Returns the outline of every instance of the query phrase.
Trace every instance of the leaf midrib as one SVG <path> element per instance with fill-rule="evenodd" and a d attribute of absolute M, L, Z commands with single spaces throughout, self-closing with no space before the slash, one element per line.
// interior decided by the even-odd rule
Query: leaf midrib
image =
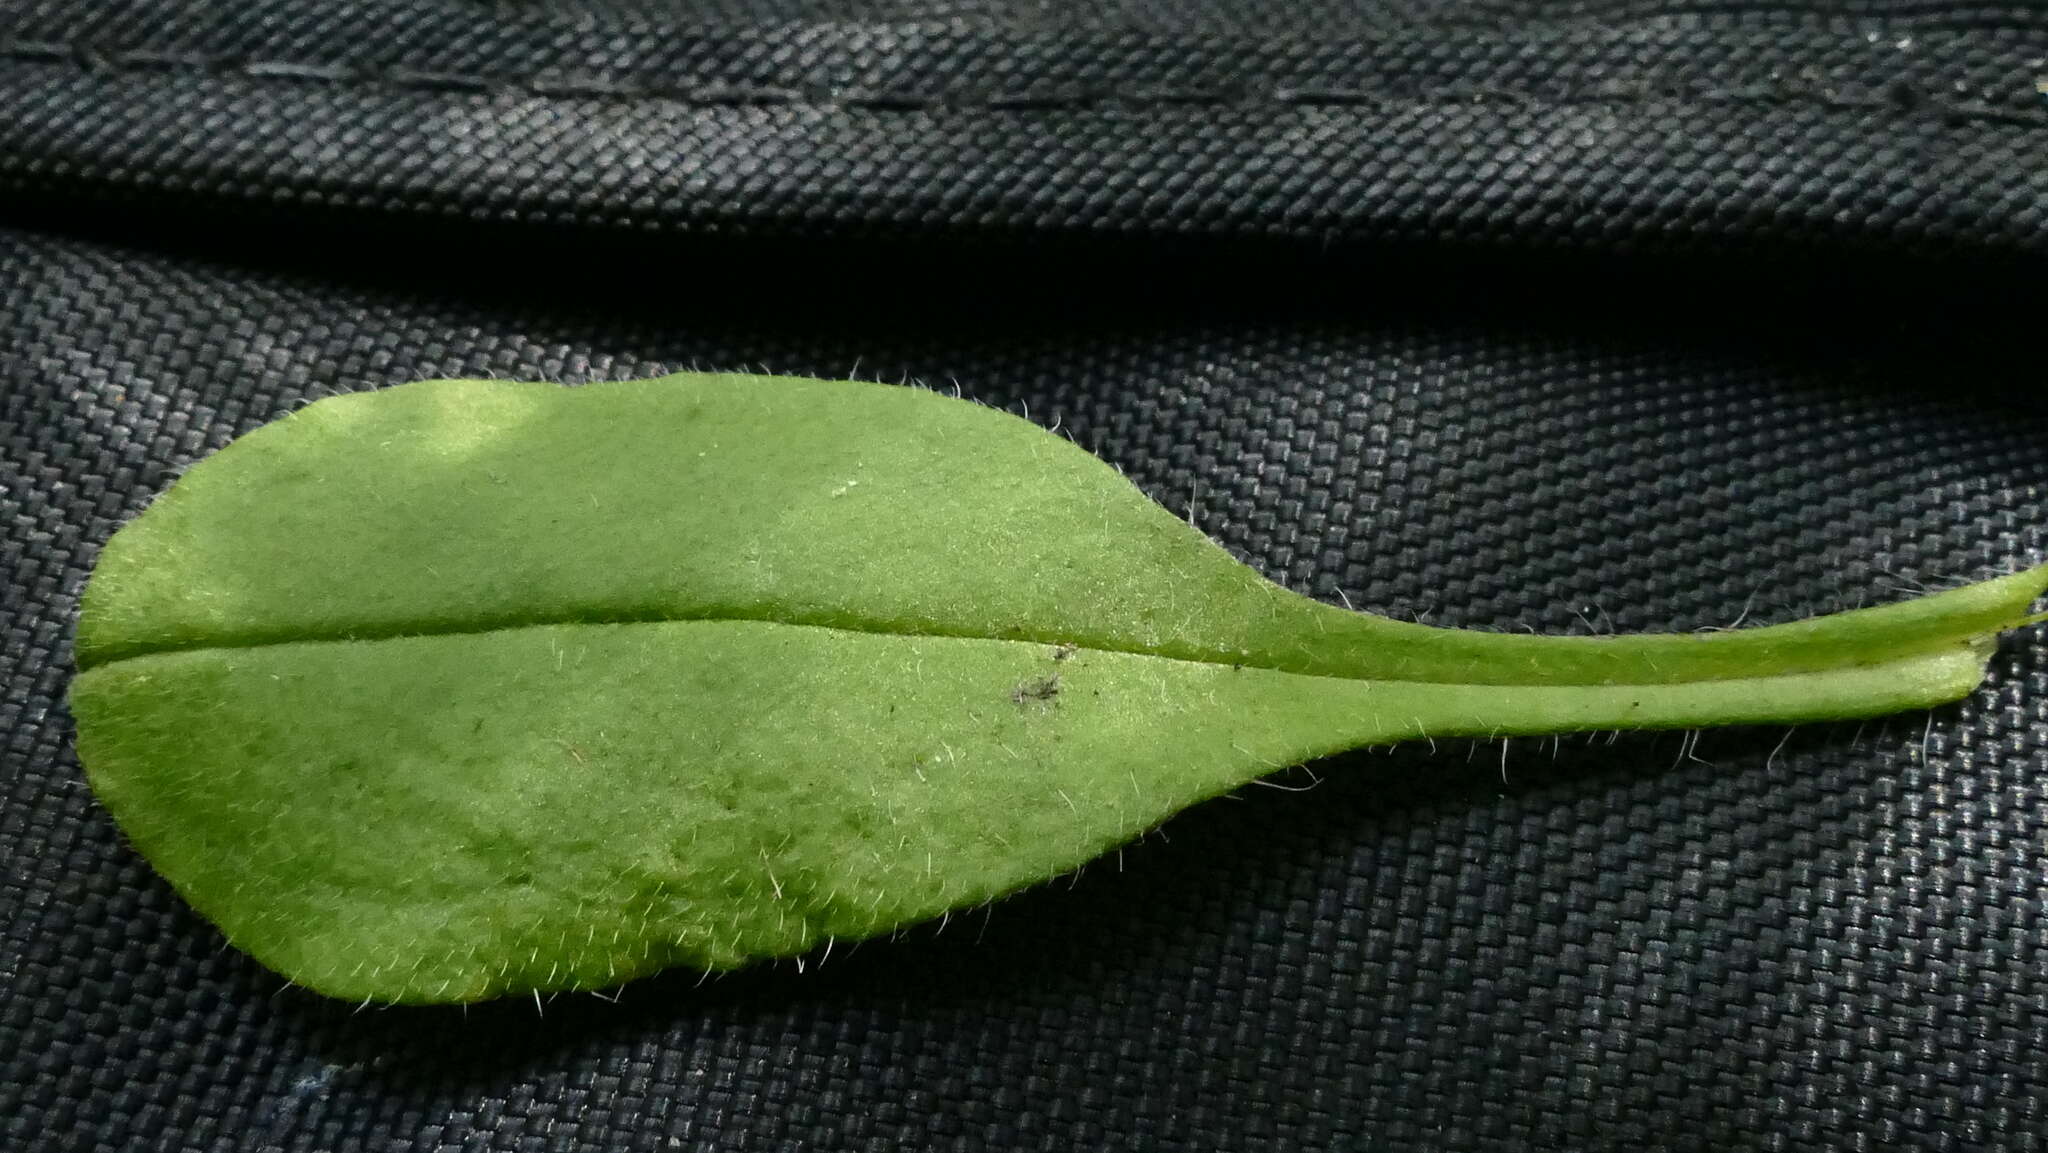
<path fill-rule="evenodd" d="M 1322 679 L 1366 681 L 1375 678 L 1330 676 L 1290 668 L 1249 656 L 1241 658 L 1184 656 L 1154 648 L 1110 644 L 1063 635 L 1026 634 L 999 636 L 977 631 L 924 628 L 823 619 L 813 620 L 722 610 L 696 614 L 657 612 L 596 617 L 567 617 L 483 622 L 461 626 L 411 627 L 400 626 L 189 644 L 173 643 L 117 648 L 114 657 L 81 657 L 78 667 L 85 672 L 139 659 L 202 652 L 231 652 L 306 645 L 369 643 L 420 638 L 478 636 L 552 628 L 708 623 L 741 623 L 897 638 L 967 640 L 1044 647 L 1072 646 L 1078 651 L 1149 657 L 1205 665 L 1238 666 Z"/>
<path fill-rule="evenodd" d="M 904 639 L 964 640 L 1038 647 L 1072 646 L 1077 652 L 1125 655 L 1203 666 L 1254 669 L 1300 677 L 1348 682 L 1602 689 L 1752 681 L 1785 673 L 1654 682 L 1621 680 L 1593 683 L 1532 679 L 1519 681 L 1454 678 L 1347 676 L 1292 668 L 1258 656 L 1192 655 L 1134 645 L 1110 644 L 1063 635 L 992 636 L 984 632 L 907 627 L 846 620 L 807 620 L 725 610 L 696 614 L 658 613 L 481 622 L 470 626 L 395 627 L 205 643 L 148 645 L 110 657 L 85 658 L 78 661 L 81 673 L 135 660 L 194 653 L 246 651 L 286 647 L 378 643 L 398 640 L 477 636 L 566 627 L 612 628 L 639 625 L 710 623 L 749 624 Z M 1876 660 L 1846 661 L 1834 668 L 1877 668 L 1927 656 L 1936 645 L 1891 652 Z M 1554 639 L 1622 645 L 1645 636 L 1685 636 L 1677 633 L 1590 637 L 1560 637 Z"/>

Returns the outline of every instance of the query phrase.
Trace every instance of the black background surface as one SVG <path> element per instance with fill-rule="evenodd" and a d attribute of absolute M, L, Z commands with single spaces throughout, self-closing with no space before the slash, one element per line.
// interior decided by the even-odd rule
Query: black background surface
<path fill-rule="evenodd" d="M 235 952 L 151 874 L 92 800 L 68 743 L 68 624 L 97 545 L 199 455 L 312 397 L 436 375 L 606 380 L 695 366 L 926 382 L 1054 422 L 1274 578 L 1316 596 L 1435 623 L 1554 632 L 1670 630 L 1779 621 L 2005 571 L 2047 556 L 2048 442 L 2039 341 L 2048 246 L 2048 18 L 2030 6 L 1944 3 L 818 3 L 547 3 L 14 0 L 0 20 L 0 652 L 0 1147 L 41 1150 L 2048 1148 L 2048 645 L 2036 631 L 2010 637 L 1982 690 L 1958 706 L 1862 725 L 1525 741 L 1369 753 L 1188 813 L 1136 847 L 993 909 L 807 967 L 652 978 L 600 999 L 362 1012 L 294 990 Z"/>

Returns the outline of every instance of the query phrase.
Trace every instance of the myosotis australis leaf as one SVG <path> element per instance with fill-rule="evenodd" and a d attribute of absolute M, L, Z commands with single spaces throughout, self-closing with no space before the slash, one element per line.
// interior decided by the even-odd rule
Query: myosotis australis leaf
<path fill-rule="evenodd" d="M 1074 445 L 1010 415 L 920 390 L 844 382 L 687 375 L 580 387 L 444 380 L 325 400 L 252 433 L 200 464 L 107 545 L 83 600 L 72 703 L 89 780 L 136 846 L 231 941 L 294 981 L 339 998 L 464 1002 L 517 991 L 603 987 L 674 964 L 721 969 L 918 923 L 1073 869 L 1188 806 L 1305 759 L 1402 739 L 1813 720 L 1881 714 L 1955 700 L 1979 683 L 1997 631 L 2019 625 L 2048 579 L 2044 568 L 1885 607 L 1720 634 L 1561 638 L 1443 630 L 1342 610 L 1275 587 Z"/>

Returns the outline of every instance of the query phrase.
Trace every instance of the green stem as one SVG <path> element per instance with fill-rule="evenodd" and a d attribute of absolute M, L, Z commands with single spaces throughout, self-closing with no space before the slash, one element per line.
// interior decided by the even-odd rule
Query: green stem
<path fill-rule="evenodd" d="M 2000 632 L 2041 621 L 2027 609 L 2048 586 L 2048 565 L 1888 606 L 1850 611 L 1775 626 L 1722 632 L 1598 637 L 1546 637 L 1432 628 L 1337 610 L 1342 619 L 1318 623 L 1325 633 L 1306 663 L 1296 659 L 1294 671 L 1375 681 L 1375 701 L 1415 719 L 1409 728 L 1434 736 L 1515 736 L 1601 729 L 1698 727 L 1750 723 L 1790 723 L 1875 716 L 1938 705 L 1962 698 L 1979 684 Z"/>
<path fill-rule="evenodd" d="M 1344 677 L 1461 684 L 1562 686 L 1682 684 L 1825 673 L 1898 664 L 1916 657 L 1952 654 L 2037 620 L 2027 609 L 2048 587 L 2048 564 L 2006 576 L 1885 606 L 1841 612 L 1780 625 L 1715 632 L 1589 637 L 1518 635 L 1430 627 L 1332 609 L 1317 625 L 1327 631 L 1308 662 L 1294 662 L 1297 671 Z"/>

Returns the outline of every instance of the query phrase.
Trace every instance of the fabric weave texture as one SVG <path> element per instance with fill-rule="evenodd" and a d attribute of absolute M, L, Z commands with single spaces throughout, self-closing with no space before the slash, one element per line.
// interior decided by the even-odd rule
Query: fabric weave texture
<path fill-rule="evenodd" d="M 0 1148 L 29 1150 L 1760 1149 L 2048 1150 L 2048 637 L 2008 637 L 1981 692 L 1953 707 L 1861 725 L 1403 746 L 1307 767 L 1188 813 L 1122 853 L 992 908 L 807 966 L 663 976 L 592 996 L 428 1010 L 341 1006 L 292 988 L 231 949 L 130 850 L 84 783 L 63 702 L 77 598 L 99 544 L 198 457 L 314 397 L 437 376 L 610 380 L 693 367 L 924 382 L 1055 424 L 1276 580 L 1325 599 L 1432 624 L 1568 633 L 1742 627 L 1894 598 L 2048 559 L 2048 417 L 2039 398 L 2038 306 L 2048 252 L 2048 18 L 2039 7 L 1939 0 L 1735 3 L 1491 0 L 946 3 L 724 0 L 683 18 L 652 0 L 18 1 L 0 15 L 0 637 Z"/>

